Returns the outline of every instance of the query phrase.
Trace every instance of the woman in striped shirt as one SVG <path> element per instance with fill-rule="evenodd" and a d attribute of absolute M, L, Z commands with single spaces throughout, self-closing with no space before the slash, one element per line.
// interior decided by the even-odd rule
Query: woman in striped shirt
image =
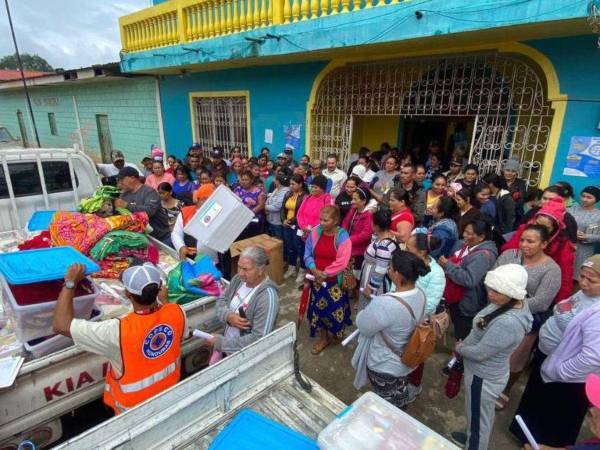
<path fill-rule="evenodd" d="M 390 288 L 391 282 L 388 274 L 388 270 L 394 251 L 398 249 L 398 245 L 393 234 L 390 229 L 391 223 L 391 214 L 389 210 L 385 209 L 376 211 L 373 215 L 373 230 L 375 237 L 371 244 L 366 249 L 361 271 L 359 305 L 359 309 L 363 309 L 370 299 L 372 295 L 380 295 L 388 292 Z"/>

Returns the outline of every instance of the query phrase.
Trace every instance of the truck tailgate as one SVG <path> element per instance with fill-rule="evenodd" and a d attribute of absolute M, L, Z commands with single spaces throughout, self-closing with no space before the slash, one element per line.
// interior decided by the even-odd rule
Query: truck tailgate
<path fill-rule="evenodd" d="M 241 408 L 249 407 L 313 438 L 345 407 L 343 403 L 314 382 L 310 393 L 303 390 L 294 376 L 294 344 L 297 336 L 294 323 L 289 323 L 267 336 L 212 366 L 188 378 L 172 388 L 126 412 L 62 444 L 58 449 L 79 449 L 84 448 L 107 449 L 203 449 L 208 447 L 215 436 Z"/>
<path fill-rule="evenodd" d="M 0 389 L 0 442 L 7 438 L 44 422 L 60 416 L 101 396 L 104 388 L 104 377 L 108 364 L 102 357 L 80 350 L 76 347 L 71 347 L 25 364 L 11 388 Z M 216 317 L 215 297 L 207 297 L 184 305 L 190 327 L 213 331 L 219 327 Z M 191 337 L 182 343 L 182 356 L 188 355 L 202 346 L 202 341 Z"/>

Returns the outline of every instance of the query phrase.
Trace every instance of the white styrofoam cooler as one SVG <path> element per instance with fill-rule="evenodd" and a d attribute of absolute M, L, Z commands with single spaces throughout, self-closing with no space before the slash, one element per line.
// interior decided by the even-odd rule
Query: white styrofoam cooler
<path fill-rule="evenodd" d="M 15 329 L 18 340 L 24 343 L 39 338 L 53 334 L 53 321 L 56 298 L 45 302 L 32 305 L 18 305 L 5 278 L 0 275 L 0 282 L 2 286 L 2 294 L 6 311 L 14 316 L 16 323 Z M 94 282 L 88 278 L 92 289 L 92 293 L 74 298 L 73 302 L 74 314 L 75 318 L 89 319 L 91 315 L 95 300 L 100 291 Z"/>

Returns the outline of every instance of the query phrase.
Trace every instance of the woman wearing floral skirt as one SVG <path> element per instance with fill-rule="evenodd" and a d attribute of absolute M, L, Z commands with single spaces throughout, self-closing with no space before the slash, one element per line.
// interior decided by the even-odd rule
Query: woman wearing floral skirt
<path fill-rule="evenodd" d="M 330 344 L 339 342 L 343 336 L 345 327 L 352 324 L 350 316 L 351 312 L 347 293 L 342 290 L 342 273 L 348 265 L 351 254 L 352 246 L 348 233 L 339 226 L 340 218 L 338 209 L 334 206 L 326 206 L 321 209 L 320 216 L 320 224 L 311 230 L 306 241 L 304 261 L 307 268 L 315 278 L 311 285 L 308 312 L 311 338 L 319 333 L 320 339 L 313 347 L 312 354 L 318 354 Z"/>

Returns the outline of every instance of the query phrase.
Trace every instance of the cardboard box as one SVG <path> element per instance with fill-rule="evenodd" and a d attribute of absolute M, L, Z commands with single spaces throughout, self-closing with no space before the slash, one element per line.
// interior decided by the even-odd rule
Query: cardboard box
<path fill-rule="evenodd" d="M 266 234 L 262 234 L 251 238 L 235 242 L 230 246 L 231 258 L 231 276 L 237 274 L 237 267 L 239 256 L 244 249 L 251 246 L 257 246 L 263 248 L 266 252 L 269 258 L 269 264 L 267 270 L 269 276 L 276 284 L 281 285 L 284 281 L 283 275 L 284 271 L 283 252 L 283 243 L 281 240 L 271 237 Z"/>

